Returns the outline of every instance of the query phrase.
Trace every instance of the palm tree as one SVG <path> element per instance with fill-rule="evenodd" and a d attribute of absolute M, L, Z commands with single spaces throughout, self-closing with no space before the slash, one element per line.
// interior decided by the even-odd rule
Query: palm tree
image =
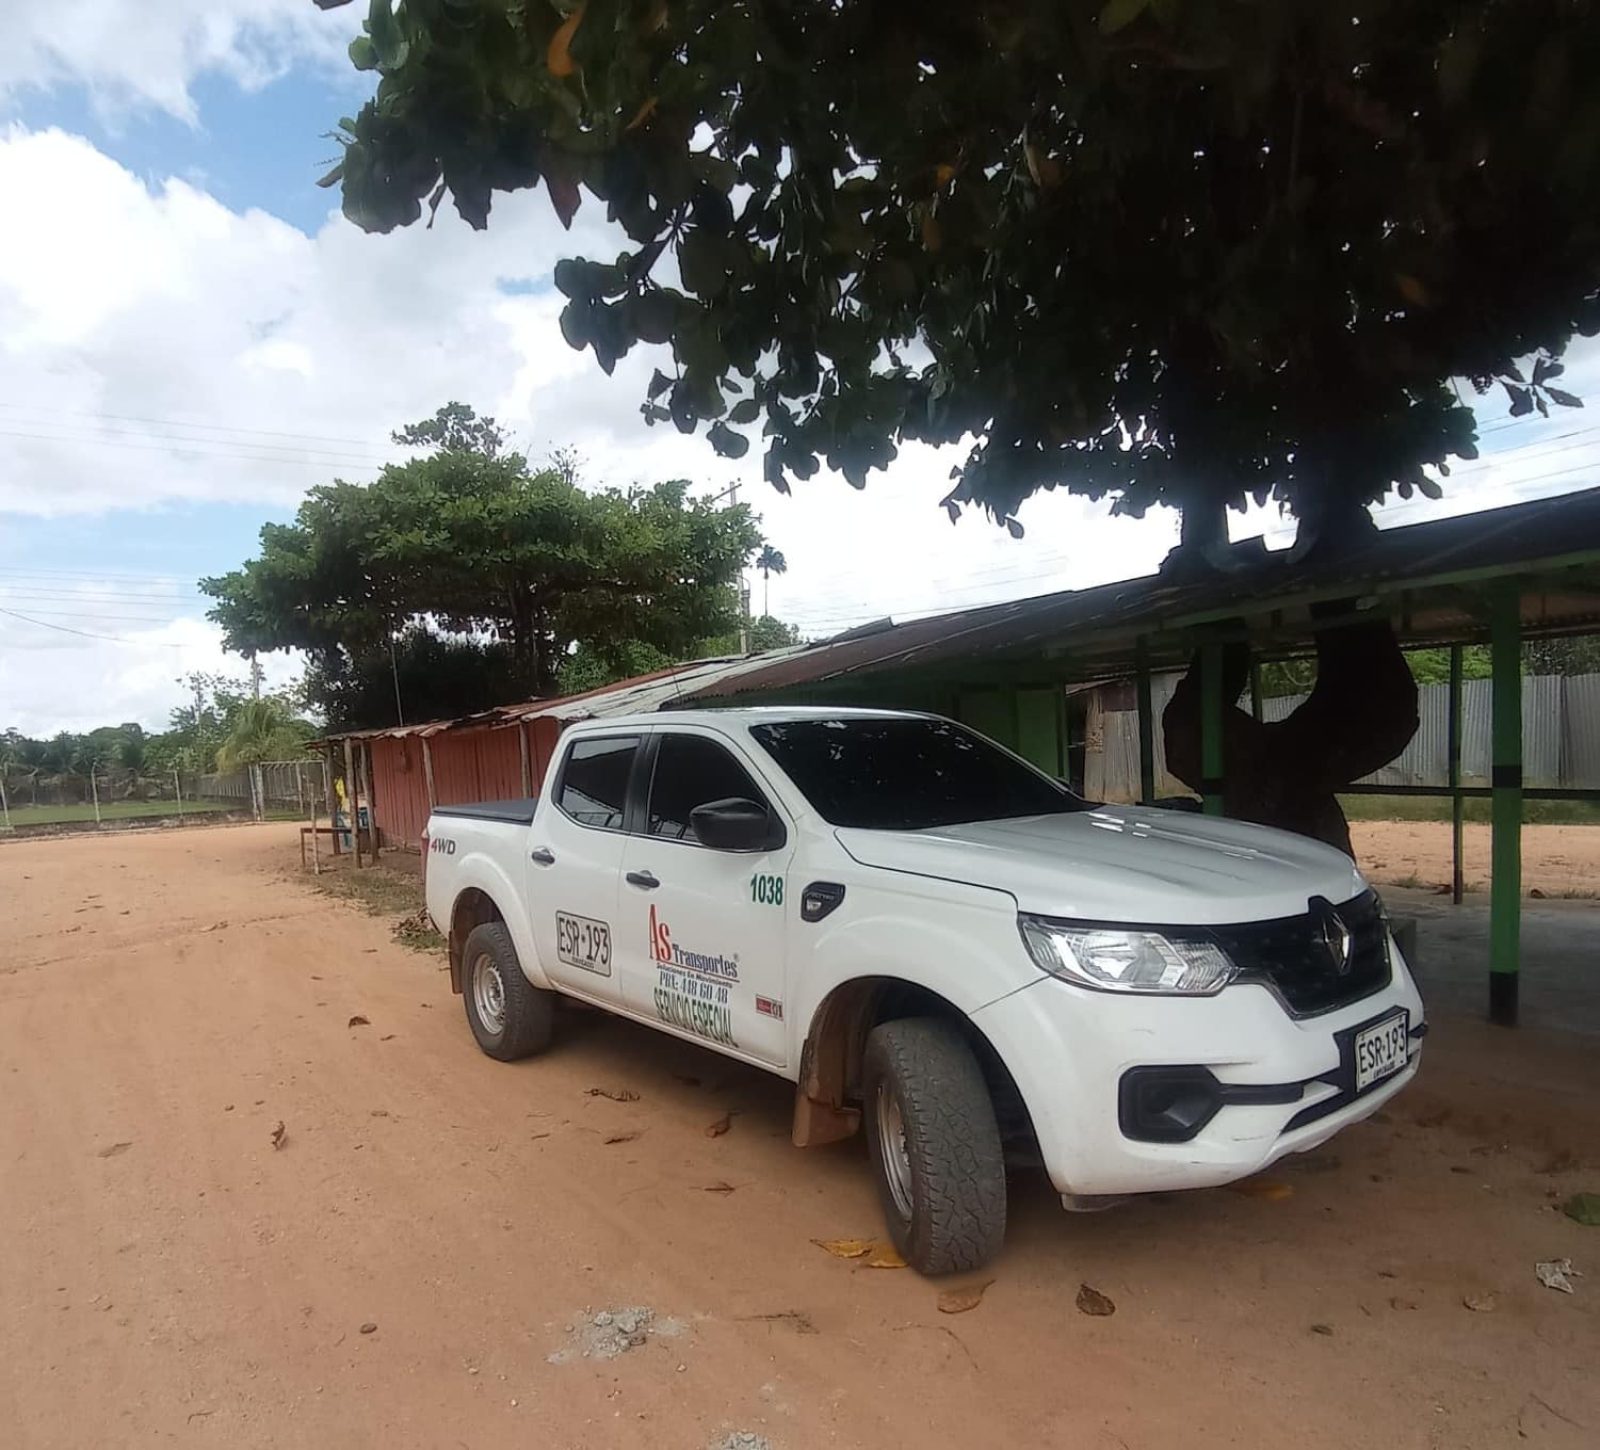
<path fill-rule="evenodd" d="M 315 732 L 307 723 L 298 719 L 285 701 L 271 695 L 243 701 L 233 716 L 228 735 L 216 751 L 216 769 L 226 772 L 235 771 L 246 765 L 275 760 L 293 759 L 303 754 L 306 740 Z"/>
<path fill-rule="evenodd" d="M 770 576 L 774 573 L 781 575 L 787 572 L 787 563 L 784 554 L 765 542 L 756 558 L 754 567 L 761 572 L 764 581 L 763 600 L 763 615 L 769 615 Z"/>

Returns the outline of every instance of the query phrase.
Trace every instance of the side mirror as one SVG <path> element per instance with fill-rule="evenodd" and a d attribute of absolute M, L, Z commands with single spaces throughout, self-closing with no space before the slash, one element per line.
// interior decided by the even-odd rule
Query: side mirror
<path fill-rule="evenodd" d="M 775 848 L 784 844 L 785 834 L 782 824 L 764 806 L 746 798 L 730 798 L 702 804 L 691 812 L 690 822 L 696 841 L 711 849 L 734 852 L 751 852 Z"/>

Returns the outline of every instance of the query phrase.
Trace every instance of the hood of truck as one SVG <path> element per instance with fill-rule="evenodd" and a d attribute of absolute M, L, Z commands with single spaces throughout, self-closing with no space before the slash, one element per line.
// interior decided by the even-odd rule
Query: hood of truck
<path fill-rule="evenodd" d="M 852 858 L 867 866 L 996 889 L 1011 894 L 1022 911 L 1075 919 L 1134 924 L 1209 925 L 1273 919 L 1303 913 L 1313 895 L 1340 904 L 1366 888 L 1351 859 L 1333 847 L 1291 833 L 1215 817 L 1149 808 L 1106 806 L 1091 810 L 904 831 L 839 828 L 837 838 Z"/>

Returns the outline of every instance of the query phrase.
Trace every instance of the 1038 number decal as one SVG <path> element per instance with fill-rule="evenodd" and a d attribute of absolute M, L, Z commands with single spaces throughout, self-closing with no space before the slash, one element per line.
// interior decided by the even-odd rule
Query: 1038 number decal
<path fill-rule="evenodd" d="M 750 886 L 752 902 L 765 905 L 782 906 L 784 901 L 784 880 L 782 876 L 758 874 L 752 876 Z"/>

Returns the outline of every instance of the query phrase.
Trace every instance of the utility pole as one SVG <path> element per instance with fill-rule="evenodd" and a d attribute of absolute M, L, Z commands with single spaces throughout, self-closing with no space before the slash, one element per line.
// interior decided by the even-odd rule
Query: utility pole
<path fill-rule="evenodd" d="M 259 700 L 262 677 L 262 670 L 256 654 L 253 650 L 250 656 L 250 669 L 252 696 L 253 699 Z"/>

